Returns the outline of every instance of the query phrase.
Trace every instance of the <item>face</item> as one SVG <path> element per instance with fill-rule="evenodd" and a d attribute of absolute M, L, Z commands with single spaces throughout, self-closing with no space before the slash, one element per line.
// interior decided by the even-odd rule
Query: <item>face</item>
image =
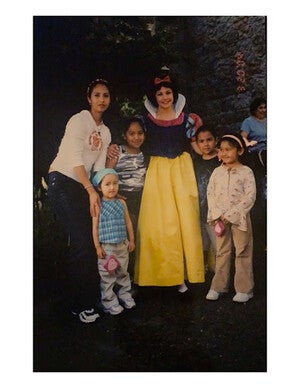
<path fill-rule="evenodd" d="M 108 89 L 105 85 L 99 84 L 97 84 L 93 89 L 92 94 L 91 92 L 91 97 L 88 97 L 88 100 L 91 106 L 91 112 L 97 114 L 101 114 L 106 111 L 110 104 L 110 94 Z"/>
<path fill-rule="evenodd" d="M 116 175 L 112 174 L 107 174 L 102 180 L 99 186 L 101 192 L 102 192 L 104 200 L 105 199 L 111 199 L 115 198 L 118 192 L 119 183 L 118 182 L 118 178 Z"/>
<path fill-rule="evenodd" d="M 238 151 L 238 149 L 229 142 L 225 140 L 221 142 L 220 147 L 219 154 L 223 162 L 226 166 L 232 166 L 238 163 L 238 159 L 240 155 L 242 155 L 243 151 Z"/>
<path fill-rule="evenodd" d="M 209 155 L 207 156 L 214 154 L 216 151 L 216 141 L 210 131 L 206 131 L 204 132 L 200 132 L 197 137 L 197 144 L 199 148 L 201 153 L 204 155 Z"/>
<path fill-rule="evenodd" d="M 162 87 L 155 93 L 157 103 L 159 108 L 166 109 L 172 107 L 174 100 L 173 92 L 171 88 L 163 87 Z"/>
<path fill-rule="evenodd" d="M 125 132 L 124 137 L 129 148 L 136 150 L 139 150 L 145 139 L 145 134 L 141 126 L 138 122 L 132 122 L 129 127 L 127 131 Z"/>
<path fill-rule="evenodd" d="M 257 117 L 257 118 L 262 120 L 263 119 L 266 117 L 266 104 L 262 103 L 264 104 L 259 105 L 256 111 L 255 112 L 255 117 Z"/>

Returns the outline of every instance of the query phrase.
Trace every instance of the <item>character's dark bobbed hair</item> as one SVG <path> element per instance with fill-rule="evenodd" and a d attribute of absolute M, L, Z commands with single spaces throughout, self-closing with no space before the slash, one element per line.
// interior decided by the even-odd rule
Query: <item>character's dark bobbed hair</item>
<path fill-rule="evenodd" d="M 156 99 L 156 92 L 161 89 L 161 87 L 171 88 L 173 93 L 174 99 L 174 104 L 175 104 L 178 98 L 178 88 L 177 81 L 175 77 L 175 76 L 170 73 L 166 74 L 166 72 L 161 72 L 150 78 L 148 89 L 146 93 L 147 97 L 152 104 L 156 107 L 158 107 L 158 105 Z"/>

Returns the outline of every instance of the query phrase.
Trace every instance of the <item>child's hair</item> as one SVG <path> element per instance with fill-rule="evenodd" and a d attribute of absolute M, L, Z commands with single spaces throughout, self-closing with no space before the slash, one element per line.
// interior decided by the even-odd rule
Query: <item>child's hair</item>
<path fill-rule="evenodd" d="M 227 132 L 223 134 L 222 135 L 218 141 L 217 147 L 219 148 L 221 144 L 223 141 L 227 141 L 239 151 L 243 151 L 245 153 L 247 152 L 247 148 L 245 142 L 243 138 L 239 133 L 235 132 Z"/>
<path fill-rule="evenodd" d="M 198 128 L 195 135 L 196 139 L 198 139 L 198 135 L 201 133 L 206 132 L 210 132 L 214 139 L 216 140 L 217 138 L 216 132 L 213 130 L 211 126 L 207 124 L 204 124 Z"/>
<path fill-rule="evenodd" d="M 257 97 L 259 98 L 256 98 L 251 102 L 250 107 L 250 111 L 251 115 L 255 115 L 255 113 L 258 108 L 261 104 L 266 104 L 266 99 L 262 97 Z"/>
<path fill-rule="evenodd" d="M 144 133 L 145 132 L 146 132 L 145 124 L 144 121 L 143 116 L 137 115 L 136 116 L 126 119 L 123 134 L 125 135 L 129 129 L 130 125 L 133 123 L 138 123 L 141 127 Z"/>
<path fill-rule="evenodd" d="M 94 80 L 88 85 L 87 90 L 87 97 L 90 98 L 94 88 L 95 88 L 97 84 L 103 85 L 107 87 L 110 93 L 111 93 L 111 88 L 107 80 L 100 78 Z"/>
<path fill-rule="evenodd" d="M 152 77 L 150 82 L 149 89 L 146 94 L 150 102 L 156 107 L 158 107 L 158 105 L 156 99 L 156 92 L 162 87 L 171 88 L 173 93 L 174 100 L 174 104 L 175 104 L 178 98 L 178 89 L 176 80 L 174 76 L 169 74 L 165 75 L 167 74 L 164 72 L 160 73 L 154 77 Z"/>

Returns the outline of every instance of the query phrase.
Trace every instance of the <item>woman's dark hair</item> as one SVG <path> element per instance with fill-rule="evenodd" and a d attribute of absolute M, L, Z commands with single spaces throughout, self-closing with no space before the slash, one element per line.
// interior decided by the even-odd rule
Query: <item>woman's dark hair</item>
<path fill-rule="evenodd" d="M 259 98 L 256 98 L 251 102 L 250 107 L 250 111 L 251 115 L 255 115 L 256 111 L 261 104 L 266 104 L 266 99 L 262 97 L 257 97 Z"/>
<path fill-rule="evenodd" d="M 141 116 L 137 115 L 139 116 L 134 116 L 127 119 L 125 123 L 123 134 L 125 135 L 129 128 L 132 123 L 138 123 L 141 127 L 144 133 L 145 132 L 146 132 L 143 116 Z"/>
<path fill-rule="evenodd" d="M 94 88 L 99 84 L 102 85 L 106 86 L 110 93 L 111 93 L 111 88 L 107 80 L 100 78 L 94 80 L 88 85 L 87 92 L 87 97 L 90 98 Z"/>
<path fill-rule="evenodd" d="M 175 104 L 178 98 L 178 89 L 177 82 L 174 75 L 168 74 L 165 73 L 167 72 L 162 72 L 157 75 L 156 76 L 151 78 L 148 89 L 147 94 L 146 92 L 147 97 L 150 101 L 155 107 L 159 107 L 158 106 L 156 99 L 156 92 L 162 88 L 160 87 L 164 87 L 172 89 L 174 100 L 174 104 Z"/>
<path fill-rule="evenodd" d="M 239 151 L 244 151 L 244 153 L 247 153 L 247 148 L 245 142 L 243 138 L 239 133 L 235 132 L 226 132 L 222 134 L 218 141 L 217 146 L 219 148 L 222 142 L 223 141 L 227 141 L 233 145 Z"/>

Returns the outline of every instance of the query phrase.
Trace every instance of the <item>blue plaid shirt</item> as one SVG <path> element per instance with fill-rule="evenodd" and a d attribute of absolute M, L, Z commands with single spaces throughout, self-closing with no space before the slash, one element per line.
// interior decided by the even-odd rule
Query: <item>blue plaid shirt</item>
<path fill-rule="evenodd" d="M 127 231 L 125 222 L 124 207 L 120 200 L 117 199 L 113 200 L 102 200 L 101 205 L 101 209 L 99 227 L 99 241 L 102 243 L 117 243 L 121 242 L 127 238 Z"/>

